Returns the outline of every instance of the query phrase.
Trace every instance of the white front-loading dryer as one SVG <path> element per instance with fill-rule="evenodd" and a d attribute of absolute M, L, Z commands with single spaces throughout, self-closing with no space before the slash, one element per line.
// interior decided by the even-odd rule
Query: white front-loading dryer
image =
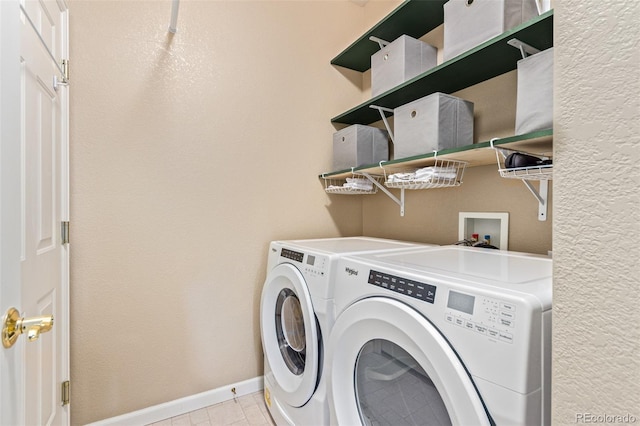
<path fill-rule="evenodd" d="M 329 334 L 335 318 L 333 295 L 337 261 L 342 256 L 349 254 L 398 251 L 425 248 L 429 245 L 368 237 L 349 237 L 306 240 L 275 241 L 270 244 L 267 265 L 267 274 L 262 293 L 260 311 L 261 335 L 264 354 L 264 398 L 273 418 L 278 425 L 327 425 L 329 421 L 329 410 L 325 382 L 323 377 L 325 344 L 324 340 Z"/>
<path fill-rule="evenodd" d="M 338 263 L 334 297 L 337 317 L 328 342 L 325 374 L 330 405 L 330 424 L 337 425 L 545 425 L 550 423 L 550 355 L 552 280 L 552 261 L 547 257 L 495 250 L 452 246 L 424 250 L 345 256 Z"/>

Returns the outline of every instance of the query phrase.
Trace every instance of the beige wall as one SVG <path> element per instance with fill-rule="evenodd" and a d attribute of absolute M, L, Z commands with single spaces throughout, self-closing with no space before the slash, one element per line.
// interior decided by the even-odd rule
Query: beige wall
<path fill-rule="evenodd" d="M 640 333 L 637 325 L 640 321 L 640 252 L 637 237 L 640 233 L 639 163 L 640 159 L 640 7 L 637 2 L 585 0 L 556 1 L 555 27 L 556 89 L 554 191 L 554 245 L 553 416 L 555 425 L 575 424 L 579 415 L 635 415 L 635 423 L 640 422 Z M 608 422 L 620 424 L 625 422 L 610 418 Z"/>
<path fill-rule="evenodd" d="M 71 280 L 72 330 L 73 423 L 80 425 L 262 375 L 262 360 L 258 312 L 269 240 L 360 234 L 362 230 L 361 202 L 355 197 L 327 197 L 317 176 L 330 168 L 333 127 L 328 119 L 360 101 L 360 87 L 327 63 L 363 31 L 364 10 L 351 2 L 181 1 L 177 34 L 172 38 L 167 35 L 170 1 L 70 1 L 73 86 L 71 92 L 71 216 L 73 239 Z"/>

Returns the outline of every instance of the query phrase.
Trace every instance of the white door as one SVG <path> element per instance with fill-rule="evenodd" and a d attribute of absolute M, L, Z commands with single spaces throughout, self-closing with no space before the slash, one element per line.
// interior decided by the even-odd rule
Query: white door
<path fill-rule="evenodd" d="M 69 406 L 63 404 L 63 383 L 69 379 L 68 296 L 68 246 L 62 242 L 61 223 L 68 220 L 68 106 L 67 87 L 53 83 L 62 80 L 60 65 L 67 56 L 68 13 L 64 1 L 46 0 L 3 0 L 0 7 L 1 31 L 2 102 L 0 127 L 2 154 L 0 162 L 1 190 L 0 229 L 2 236 L 0 271 L 0 314 L 6 319 L 9 308 L 16 308 L 21 318 L 53 317 L 53 327 L 46 333 L 38 334 L 37 321 L 29 339 L 26 330 L 9 348 L 0 347 L 0 374 L 2 382 L 0 393 L 0 424 L 69 424 Z"/>

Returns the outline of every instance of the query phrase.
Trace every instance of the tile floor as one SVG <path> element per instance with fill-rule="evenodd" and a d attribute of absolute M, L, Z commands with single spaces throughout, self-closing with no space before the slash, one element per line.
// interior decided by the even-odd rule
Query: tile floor
<path fill-rule="evenodd" d="M 228 401 L 210 406 L 202 409 L 158 422 L 154 423 L 150 426 L 252 426 L 275 426 L 265 404 L 262 391 L 260 391 Z"/>

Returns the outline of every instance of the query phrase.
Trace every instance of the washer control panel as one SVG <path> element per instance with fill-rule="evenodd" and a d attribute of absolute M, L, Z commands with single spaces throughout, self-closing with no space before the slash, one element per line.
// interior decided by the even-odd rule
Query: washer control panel
<path fill-rule="evenodd" d="M 370 270 L 369 274 L 368 283 L 402 294 L 433 304 L 435 299 L 436 286 L 412 280 L 389 274 L 373 270 Z"/>
<path fill-rule="evenodd" d="M 292 260 L 301 264 L 301 267 L 304 272 L 313 276 L 317 276 L 321 277 L 325 275 L 328 262 L 327 256 L 307 254 L 301 252 L 283 248 L 280 254 L 283 257 Z"/>
<path fill-rule="evenodd" d="M 298 262 L 302 262 L 304 258 L 304 253 L 284 248 L 281 251 L 281 256 Z"/>
<path fill-rule="evenodd" d="M 447 301 L 447 308 L 445 311 L 445 320 L 452 324 L 466 329 L 472 332 L 484 335 L 501 342 L 509 343 L 513 343 L 517 314 L 516 309 L 516 305 L 510 302 L 484 296 L 479 296 L 450 290 Z"/>

